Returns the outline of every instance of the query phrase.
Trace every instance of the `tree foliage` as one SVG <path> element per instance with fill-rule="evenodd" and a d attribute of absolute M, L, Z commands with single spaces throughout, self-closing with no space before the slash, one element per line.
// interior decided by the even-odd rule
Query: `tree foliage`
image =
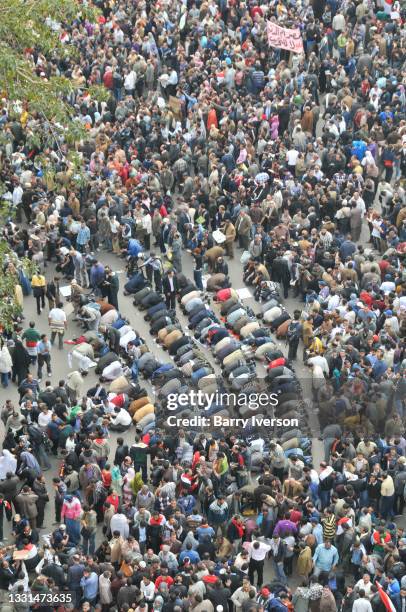
<path fill-rule="evenodd" d="M 10 118 L 22 122 L 22 114 L 26 114 L 26 123 L 32 121 L 35 127 L 27 132 L 26 146 L 35 146 L 38 151 L 46 151 L 49 147 L 61 153 L 60 143 L 66 143 L 64 153 L 60 155 L 79 172 L 74 145 L 83 136 L 83 127 L 75 119 L 74 110 L 70 103 L 70 97 L 76 85 L 70 79 L 57 72 L 41 77 L 34 60 L 41 54 L 56 67 L 62 62 L 74 64 L 78 53 L 73 44 L 65 44 L 61 41 L 59 27 L 78 25 L 86 20 L 93 22 L 97 19 L 97 10 L 84 0 L 0 0 L 0 97 L 7 100 Z M 19 269 L 30 279 L 36 267 L 28 258 L 18 258 L 5 240 L 0 238 L 0 326 L 8 330 L 12 328 L 14 318 L 22 312 L 16 297 L 16 287 L 19 283 Z M 53 157 L 46 154 L 37 156 L 36 162 L 52 177 Z M 0 227 L 9 215 L 8 203 L 1 201 L 0 206 Z M 8 135 L 0 130 L 0 150 L 7 142 Z M 90 93 L 92 97 L 101 97 L 101 89 L 95 88 Z M 6 190 L 0 185 L 0 194 Z"/>
<path fill-rule="evenodd" d="M 72 23 L 95 18 L 96 12 L 78 0 L 0 0 L 0 90 L 8 100 L 23 103 L 30 114 L 38 113 L 54 123 L 68 127 L 73 117 L 72 110 L 67 100 L 74 86 L 71 80 L 63 76 L 55 75 L 45 79 L 36 74 L 32 56 L 33 52 L 42 54 L 48 58 L 56 57 L 63 59 L 75 54 L 75 48 L 61 42 L 58 30 L 51 27 L 53 23 Z"/>
<path fill-rule="evenodd" d="M 0 240 L 0 261 L 2 267 L 0 277 L 0 328 L 7 330 L 12 332 L 14 319 L 21 314 L 22 309 L 18 299 L 16 288 L 20 283 L 20 279 L 19 275 L 20 269 L 30 279 L 36 270 L 36 265 L 29 258 L 19 258 L 11 249 L 5 240 Z"/>

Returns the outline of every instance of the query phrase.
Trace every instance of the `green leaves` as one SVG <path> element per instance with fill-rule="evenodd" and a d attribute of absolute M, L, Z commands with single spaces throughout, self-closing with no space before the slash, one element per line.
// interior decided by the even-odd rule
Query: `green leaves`
<path fill-rule="evenodd" d="M 71 80 L 53 73 L 49 75 L 46 67 L 46 76 L 40 76 L 41 67 L 38 63 L 38 56 L 43 55 L 47 61 L 55 57 L 75 57 L 75 46 L 63 44 L 60 39 L 60 31 L 52 27 L 52 23 L 80 23 L 87 19 L 94 22 L 97 17 L 97 11 L 78 0 L 0 0 L 0 91 L 10 100 L 26 104 L 29 115 L 42 112 L 48 120 L 59 122 L 69 129 L 73 119 L 73 112 L 67 100 L 74 87 Z"/>
<path fill-rule="evenodd" d="M 27 277 L 30 279 L 37 269 L 37 265 L 27 258 L 19 258 L 11 249 L 8 243 L 4 239 L 0 239 L 0 263 L 1 267 L 0 282 L 0 326 L 10 332 L 13 328 L 14 318 L 22 313 L 22 308 L 17 299 L 18 295 L 16 289 L 20 284 L 18 271 L 20 267 Z"/>
<path fill-rule="evenodd" d="M 83 169 L 75 149 L 76 142 L 82 138 L 85 132 L 83 126 L 75 120 L 74 111 L 69 102 L 69 96 L 74 90 L 74 84 L 70 79 L 58 74 L 56 59 L 64 58 L 67 62 L 76 63 L 76 50 L 74 45 L 62 43 L 60 36 L 64 24 L 74 24 L 78 27 L 86 20 L 96 22 L 98 11 L 83 0 L 0 0 L 0 96 L 9 100 L 9 111 L 13 120 L 21 121 L 28 146 L 43 152 L 50 146 L 60 152 L 60 143 L 66 143 L 69 149 L 66 159 L 78 176 Z M 19 283 L 18 269 L 20 266 L 29 279 L 37 267 L 27 258 L 20 259 L 10 248 L 6 240 L 0 238 L 0 326 L 9 330 L 13 327 L 13 317 L 21 313 L 21 307 L 16 297 L 16 287 Z M 55 174 L 52 158 L 43 153 L 36 160 L 42 167 L 46 184 L 51 184 Z M 0 198 L 0 226 L 9 213 L 8 204 Z M 5 146 L 11 134 L 0 127 L 0 146 Z M 91 97 L 99 96 L 102 88 L 91 88 Z M 0 184 L 0 194 L 4 193 L 4 186 Z M 22 119 L 23 111 L 29 114 Z"/>

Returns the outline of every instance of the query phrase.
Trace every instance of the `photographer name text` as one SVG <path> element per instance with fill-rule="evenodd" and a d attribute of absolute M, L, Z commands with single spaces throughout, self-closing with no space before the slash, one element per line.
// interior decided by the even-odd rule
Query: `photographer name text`
<path fill-rule="evenodd" d="M 248 418 L 229 418 L 218 415 L 208 416 L 177 417 L 173 415 L 168 417 L 166 421 L 169 427 L 208 427 L 212 426 L 219 427 L 234 427 L 238 428 L 257 427 L 299 427 L 299 419 L 268 418 L 268 417 L 252 416 Z"/>

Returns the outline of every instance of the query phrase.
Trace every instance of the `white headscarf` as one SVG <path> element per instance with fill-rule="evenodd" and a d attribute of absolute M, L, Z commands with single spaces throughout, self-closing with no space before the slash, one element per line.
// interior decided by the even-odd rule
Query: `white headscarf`
<path fill-rule="evenodd" d="M 15 457 L 11 454 L 9 450 L 5 449 L 2 452 L 2 456 L 0 456 L 0 480 L 4 480 L 8 472 L 15 474 L 17 466 L 17 461 Z"/>
<path fill-rule="evenodd" d="M 375 160 L 373 157 L 371 152 L 367 150 L 365 153 L 365 156 L 361 163 L 363 164 L 361 165 L 376 165 Z"/>

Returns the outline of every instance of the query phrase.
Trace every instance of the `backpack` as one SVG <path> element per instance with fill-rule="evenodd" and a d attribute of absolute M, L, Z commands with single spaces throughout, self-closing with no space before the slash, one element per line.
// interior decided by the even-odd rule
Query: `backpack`
<path fill-rule="evenodd" d="M 298 338 L 299 336 L 299 323 L 297 322 L 291 322 L 288 327 L 287 334 L 287 340 L 290 341 Z"/>

